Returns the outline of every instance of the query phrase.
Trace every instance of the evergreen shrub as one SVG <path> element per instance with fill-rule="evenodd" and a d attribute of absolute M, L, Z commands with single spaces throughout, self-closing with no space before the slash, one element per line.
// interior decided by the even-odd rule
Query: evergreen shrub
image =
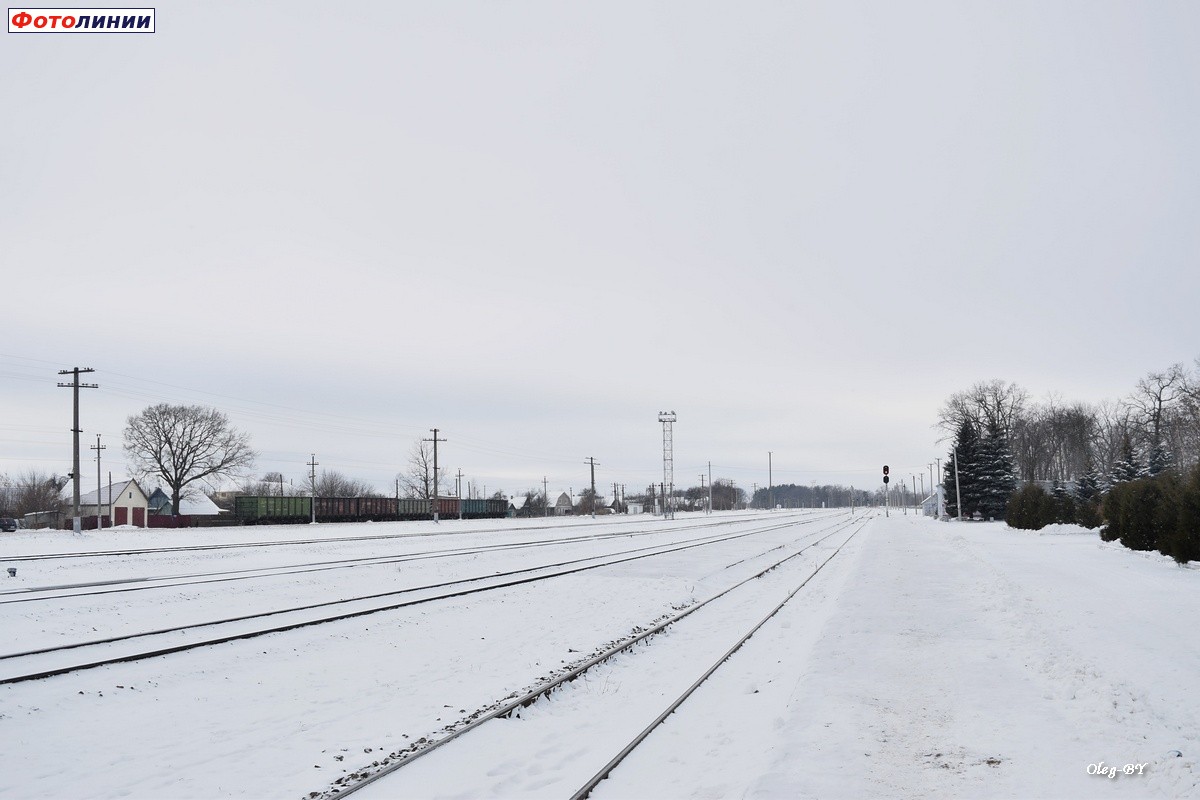
<path fill-rule="evenodd" d="M 1057 521 L 1058 510 L 1053 499 L 1036 484 L 1029 484 L 1012 494 L 1008 500 L 1005 520 L 1010 527 L 1028 530 L 1037 530 Z"/>
<path fill-rule="evenodd" d="M 1106 541 L 1118 540 L 1129 549 L 1148 551 L 1155 550 L 1181 563 L 1200 559 L 1200 465 L 1184 483 L 1173 471 L 1166 471 L 1152 478 L 1142 478 L 1113 486 L 1104 498 L 1102 509 L 1105 524 L 1100 535 Z"/>

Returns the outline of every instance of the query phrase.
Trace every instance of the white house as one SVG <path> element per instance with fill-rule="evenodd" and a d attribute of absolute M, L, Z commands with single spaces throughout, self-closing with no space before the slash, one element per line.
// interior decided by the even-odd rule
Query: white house
<path fill-rule="evenodd" d="M 552 515 L 564 515 L 572 513 L 574 506 L 570 494 L 566 492 L 560 492 L 557 497 L 554 503 L 549 504 L 549 513 Z"/>
<path fill-rule="evenodd" d="M 80 514 L 82 518 L 94 518 L 98 515 L 109 519 L 109 525 L 132 525 L 146 528 L 149 504 L 147 496 L 135 480 L 130 479 L 115 482 L 86 493 L 81 492 L 80 505 Z M 70 507 L 73 503 L 73 486 L 68 482 L 61 495 L 67 504 L 66 518 L 70 518 L 72 511 Z"/>

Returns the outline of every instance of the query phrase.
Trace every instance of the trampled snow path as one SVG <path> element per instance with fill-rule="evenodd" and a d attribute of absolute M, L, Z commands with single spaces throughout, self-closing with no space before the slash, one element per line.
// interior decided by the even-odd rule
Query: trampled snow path
<path fill-rule="evenodd" d="M 597 789 L 595 797 L 1199 797 L 1200 665 L 1200 571 L 1176 568 L 1169 560 L 1103 545 L 1091 531 L 1037 536 L 994 524 L 949 524 L 895 515 L 874 521 L 782 612 L 765 626 Z M 114 667 L 0 688 L 0 797 L 302 797 L 325 788 L 333 778 L 531 682 L 572 658 L 709 589 L 722 565 L 790 538 L 780 531 L 752 544 L 695 551 L 657 566 L 642 562 L 612 571 L 371 622 L 337 625 Z M 615 696 L 630 691 L 652 643 L 601 668 L 500 726 L 510 736 L 541 717 L 567 723 L 553 750 L 532 764 L 495 762 L 511 788 L 532 786 L 593 740 L 590 723 L 571 715 L 573 693 Z M 73 605 L 67 619 L 46 618 L 44 628 L 84 629 L 88 610 Z M 1141 775 L 1096 776 L 1099 765 L 1145 764 Z M 496 781 L 476 783 L 463 791 L 496 794 Z M 387 777 L 362 792 L 390 797 Z M 124 614 L 153 614 L 153 608 L 112 608 Z M 197 566 L 179 555 L 178 568 Z"/>
<path fill-rule="evenodd" d="M 658 737 L 647 741 L 595 797 L 894 797 L 995 798 L 1200 797 L 1198 710 L 1200 575 L 1164 560 L 1100 546 L 1094 532 L 1055 537 L 1031 535 L 996 524 L 943 524 L 908 516 L 874 522 L 859 548 L 857 569 L 844 583 L 831 613 L 820 621 L 797 605 L 773 632 L 747 644 L 746 658 L 731 662 Z M 1140 774 L 1124 775 L 1124 765 L 1145 765 Z M 1116 765 L 1117 778 L 1094 774 Z"/>

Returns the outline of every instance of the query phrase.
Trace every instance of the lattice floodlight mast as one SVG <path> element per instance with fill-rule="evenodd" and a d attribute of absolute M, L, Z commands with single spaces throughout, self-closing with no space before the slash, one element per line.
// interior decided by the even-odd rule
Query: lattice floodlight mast
<path fill-rule="evenodd" d="M 673 424 L 677 417 L 674 411 L 659 412 L 658 419 L 663 425 L 663 509 L 664 519 L 674 519 L 673 506 Z"/>

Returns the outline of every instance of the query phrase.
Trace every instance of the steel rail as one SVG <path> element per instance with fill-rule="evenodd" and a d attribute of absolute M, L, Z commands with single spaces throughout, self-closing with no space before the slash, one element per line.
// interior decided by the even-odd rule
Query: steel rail
<path fill-rule="evenodd" d="M 340 778 L 322 793 L 315 795 L 320 798 L 344 797 L 404 767 L 421 757 L 457 739 L 493 719 L 509 716 L 519 708 L 528 706 L 565 684 L 574 680 L 596 666 L 650 638 L 721 598 L 777 569 L 784 564 L 840 533 L 858 521 L 853 518 L 840 524 L 820 538 L 805 545 L 800 549 L 701 601 L 651 626 L 587 659 L 564 673 L 515 698 L 477 716 L 461 727 L 439 739 L 400 753 L 393 761 L 385 761 L 378 770 L 370 773 L 357 772 Z M 801 588 L 827 563 L 828 559 L 801 584 Z M 756 558 L 779 547 L 758 554 Z"/>
<path fill-rule="evenodd" d="M 643 531 L 620 531 L 573 537 L 490 544 L 474 547 L 461 547 L 389 556 L 371 556 L 266 567 L 161 576 L 149 576 L 70 584 L 0 590 L 0 605 L 63 599 L 166 588 L 174 588 L 224 582 L 301 574 L 330 570 L 382 565 L 438 558 L 538 547 L 658 535 L 735 524 L 739 521 L 722 521 Z M 72 589 L 96 589 L 92 591 L 63 591 L 57 594 L 37 594 Z"/>
<path fill-rule="evenodd" d="M 188 546 L 141 548 L 125 550 L 105 550 L 62 553 L 20 554 L 0 556 L 5 562 L 22 562 L 74 558 L 113 557 L 133 555 L 164 554 L 183 552 L 198 552 L 214 550 L 338 543 L 444 536 L 459 536 L 476 534 L 536 531 L 556 527 L 572 528 L 585 527 L 596 523 L 588 521 L 575 524 L 543 525 L 527 525 L 508 527 L 475 528 L 467 530 L 445 530 L 338 537 L 294 539 L 275 541 L 236 542 Z M 644 520 L 636 519 L 617 519 L 600 523 L 606 525 L 622 525 L 635 524 Z M 719 523 L 711 521 L 698 525 L 694 523 L 671 527 L 664 530 L 684 529 Z M 739 518 L 720 522 L 744 522 L 757 517 Z M 377 524 L 402 524 L 421 521 L 397 521 Z M 342 524 L 355 525 L 364 523 L 321 523 L 327 525 Z M 791 516 L 803 516 L 794 512 Z M 840 511 L 840 509 L 827 509 L 831 511 Z"/>
<path fill-rule="evenodd" d="M 86 647 L 100 646 L 112 643 L 185 630 L 191 630 L 324 607 L 342 605 L 429 589 L 436 589 L 564 566 L 619 555 L 624 557 L 545 574 L 513 579 L 485 586 L 446 592 L 431 597 L 408 600 L 371 608 L 338 613 L 307 620 L 221 636 L 129 654 L 0 678 L 0 685 L 16 683 L 64 674 L 111 664 L 130 662 L 245 639 L 384 612 L 426 603 L 516 586 L 710 545 L 732 541 L 802 523 L 789 522 L 772 525 L 742 533 L 704 537 L 689 543 L 673 545 L 648 553 L 642 551 L 655 549 L 654 545 L 611 554 L 577 559 L 502 573 L 497 573 L 356 598 L 333 601 L 191 625 L 0 656 L 0 661 Z"/>
<path fill-rule="evenodd" d="M 571 800 L 583 800 L 638 746 L 660 725 L 673 713 L 759 630 L 789 602 L 835 557 L 839 554 L 844 546 L 865 527 L 866 521 L 857 529 L 781 602 L 742 637 L 702 675 L 599 771 L 571 796 Z"/>

